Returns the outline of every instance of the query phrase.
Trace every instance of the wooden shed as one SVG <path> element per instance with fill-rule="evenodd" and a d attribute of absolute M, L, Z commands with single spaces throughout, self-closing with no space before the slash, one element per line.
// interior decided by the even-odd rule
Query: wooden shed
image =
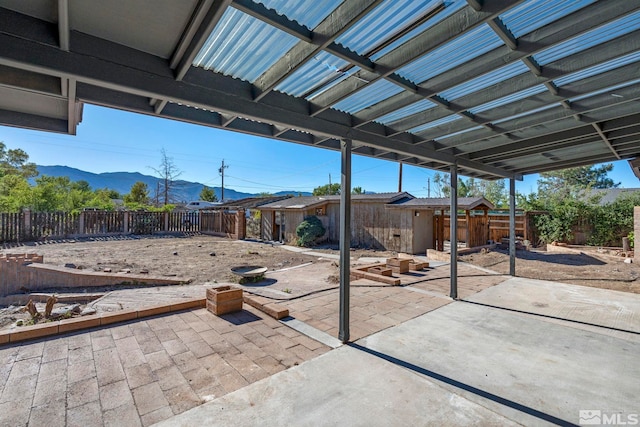
<path fill-rule="evenodd" d="M 414 229 L 412 235 L 412 253 L 420 253 L 428 249 L 444 250 L 444 241 L 450 239 L 449 232 L 449 220 L 450 198 L 416 198 L 400 203 L 389 204 L 386 209 L 404 211 L 413 217 Z M 458 219 L 457 240 L 465 243 L 467 248 L 485 245 L 490 238 L 489 229 L 488 211 L 495 208 L 493 204 L 483 197 L 464 197 L 458 199 Z"/>
<path fill-rule="evenodd" d="M 415 198 L 410 194 L 405 192 L 372 194 L 352 195 L 351 232 L 351 246 L 376 249 L 382 249 L 409 252 L 412 246 L 406 243 L 410 241 L 413 225 L 411 221 L 407 222 L 407 213 L 400 211 L 389 211 L 384 207 L 392 203 L 401 203 Z M 314 215 L 320 219 L 325 227 L 326 231 L 324 239 L 336 243 L 339 239 L 339 195 L 330 196 L 313 196 L 295 197 L 264 205 L 259 207 L 262 212 L 262 240 L 277 240 L 292 244 L 297 238 L 295 231 L 298 225 L 303 221 L 305 216 Z"/>

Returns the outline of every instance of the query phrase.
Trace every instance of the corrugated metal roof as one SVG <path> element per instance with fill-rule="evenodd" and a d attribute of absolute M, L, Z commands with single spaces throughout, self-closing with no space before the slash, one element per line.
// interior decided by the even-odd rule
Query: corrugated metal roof
<path fill-rule="evenodd" d="M 353 73 L 356 69 L 352 68 L 346 72 L 341 70 L 349 64 L 347 61 L 329 53 L 323 51 L 314 56 L 313 59 L 307 62 L 275 88 L 277 90 L 293 96 L 304 96 L 321 88 L 328 83 L 344 78 Z"/>
<path fill-rule="evenodd" d="M 462 130 L 445 135 L 440 137 L 434 138 L 435 141 L 441 141 L 452 137 L 483 128 L 483 126 L 473 126 Z"/>
<path fill-rule="evenodd" d="M 477 77 L 459 85 L 453 87 L 440 93 L 440 96 L 449 101 L 451 101 L 478 91 L 518 75 L 526 73 L 530 71 L 528 67 L 522 62 L 518 61 Z"/>
<path fill-rule="evenodd" d="M 414 133 L 418 133 L 426 130 L 432 128 L 445 124 L 453 122 L 462 119 L 462 117 L 454 114 L 455 115 L 450 115 L 440 119 L 415 127 L 409 130 L 409 132 Z"/>
<path fill-rule="evenodd" d="M 437 13 L 432 17 L 409 32 L 391 43 L 371 56 L 371 59 L 375 61 L 420 34 L 427 30 L 464 7 L 468 4 L 466 0 L 454 0 L 450 1 L 444 1 L 443 5 L 445 9 Z"/>
<path fill-rule="evenodd" d="M 515 102 L 533 95 L 547 91 L 547 88 L 543 85 L 538 85 L 531 87 L 509 95 L 505 96 L 470 109 L 469 110 L 472 114 L 476 114 L 485 111 Z"/>
<path fill-rule="evenodd" d="M 486 23 L 476 28 L 450 42 L 412 62 L 406 66 L 398 70 L 398 74 L 408 79 L 417 84 L 442 73 L 498 47 L 504 44 L 500 38 Z"/>
<path fill-rule="evenodd" d="M 640 28 L 640 10 L 615 21 L 568 40 L 534 55 L 533 58 L 539 65 L 543 65 L 571 55 L 587 49 L 596 45 L 600 44 L 636 30 Z"/>
<path fill-rule="evenodd" d="M 575 73 L 570 74 L 554 80 L 554 84 L 559 87 L 565 85 L 599 74 L 627 65 L 634 62 L 640 61 L 640 52 L 634 52 L 634 53 L 623 56 L 596 66 L 590 67 Z"/>
<path fill-rule="evenodd" d="M 367 54 L 412 24 L 422 16 L 428 13 L 442 3 L 442 0 L 385 0 L 362 19 L 338 38 L 336 42 L 351 50 L 363 55 Z"/>
<path fill-rule="evenodd" d="M 401 119 L 422 111 L 425 111 L 436 106 L 434 102 L 427 100 L 421 100 L 383 116 L 376 119 L 377 122 L 388 125 Z"/>
<path fill-rule="evenodd" d="M 594 2 L 596 0 L 529 0 L 501 15 L 500 18 L 504 24 L 510 31 L 515 38 L 519 38 L 545 25 L 555 21 L 576 11 Z"/>
<path fill-rule="evenodd" d="M 296 38 L 251 16 L 230 7 L 224 14 L 219 24 L 215 28 L 194 60 L 193 65 L 251 82 L 253 82 L 299 41 Z"/>
<path fill-rule="evenodd" d="M 588 98 L 605 93 L 610 93 L 613 97 L 618 96 L 613 92 L 619 89 L 631 86 L 640 83 L 640 77 L 639 79 L 631 80 L 624 83 L 619 84 L 611 86 L 595 91 L 585 94 L 573 97 L 568 100 L 569 102 L 573 102 Z"/>
<path fill-rule="evenodd" d="M 403 91 L 403 89 L 397 85 L 386 80 L 380 80 L 369 85 L 364 89 L 357 93 L 333 105 L 333 108 L 342 111 L 349 113 L 354 113 L 399 93 Z"/>
<path fill-rule="evenodd" d="M 548 105 L 527 111 L 521 113 L 506 117 L 493 121 L 493 124 L 497 124 L 523 117 L 554 108 L 561 106 L 559 102 L 555 103 L 549 104 Z"/>
<path fill-rule="evenodd" d="M 290 19 L 294 20 L 310 29 L 314 28 L 336 8 L 341 4 L 343 0 L 302 1 L 296 0 L 256 0 L 257 3 L 261 3 L 268 8 L 273 9 L 281 15 L 287 16 Z"/>

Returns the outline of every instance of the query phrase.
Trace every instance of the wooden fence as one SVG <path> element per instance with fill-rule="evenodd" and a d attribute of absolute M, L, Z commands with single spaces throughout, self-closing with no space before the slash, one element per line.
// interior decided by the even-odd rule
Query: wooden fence
<path fill-rule="evenodd" d="M 457 240 L 460 242 L 465 242 L 467 247 L 475 247 L 485 245 L 488 241 L 499 242 L 504 238 L 509 238 L 509 210 L 495 210 L 486 216 L 482 214 L 476 215 L 458 215 Z M 534 245 L 538 243 L 538 234 L 533 222 L 533 216 L 543 214 L 543 212 L 525 212 L 517 209 L 516 213 L 515 230 L 516 236 L 528 240 Z M 434 228 L 434 235 L 436 239 L 438 235 L 442 235 L 444 240 L 450 240 L 450 218 L 448 214 L 445 214 L 443 222 L 440 215 L 435 215 Z M 436 242 L 435 247 L 442 251 L 440 242 Z M 438 227 L 443 227 L 439 230 L 438 231 Z"/>
<path fill-rule="evenodd" d="M 5 243 L 79 237 L 134 234 L 143 235 L 182 232 L 198 232 L 223 236 L 244 240 L 246 227 L 244 210 L 233 210 L 216 209 L 204 211 L 152 212 L 86 210 L 79 213 L 57 212 L 40 212 L 0 213 L 0 242 Z"/>

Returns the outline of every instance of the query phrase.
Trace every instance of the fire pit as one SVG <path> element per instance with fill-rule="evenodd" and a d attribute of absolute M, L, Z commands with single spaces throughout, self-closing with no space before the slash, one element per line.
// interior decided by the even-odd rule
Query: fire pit
<path fill-rule="evenodd" d="M 268 268 L 260 266 L 240 266 L 236 267 L 232 267 L 231 272 L 244 278 L 254 278 L 262 276 L 267 272 Z"/>

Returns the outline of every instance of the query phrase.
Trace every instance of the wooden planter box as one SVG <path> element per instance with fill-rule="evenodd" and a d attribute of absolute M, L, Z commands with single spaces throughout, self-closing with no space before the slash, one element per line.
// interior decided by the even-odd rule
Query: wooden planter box
<path fill-rule="evenodd" d="M 381 267 L 372 267 L 367 270 L 368 273 L 376 274 L 384 276 L 392 276 L 392 272 L 393 272 L 391 268 Z"/>
<path fill-rule="evenodd" d="M 421 262 L 413 261 L 413 259 L 411 263 L 410 261 L 409 267 L 411 271 L 421 271 L 424 269 L 429 267 L 429 263 L 427 262 Z"/>
<path fill-rule="evenodd" d="M 411 259 L 392 258 L 388 258 L 386 261 L 387 267 L 390 267 L 394 273 L 400 273 L 400 274 L 409 272 L 409 266 Z"/>
<path fill-rule="evenodd" d="M 206 295 L 207 297 L 207 303 L 206 301 L 207 310 L 216 315 L 220 315 L 234 312 L 242 310 L 243 298 L 243 290 L 229 286 L 221 286 L 219 287 L 207 289 Z"/>

